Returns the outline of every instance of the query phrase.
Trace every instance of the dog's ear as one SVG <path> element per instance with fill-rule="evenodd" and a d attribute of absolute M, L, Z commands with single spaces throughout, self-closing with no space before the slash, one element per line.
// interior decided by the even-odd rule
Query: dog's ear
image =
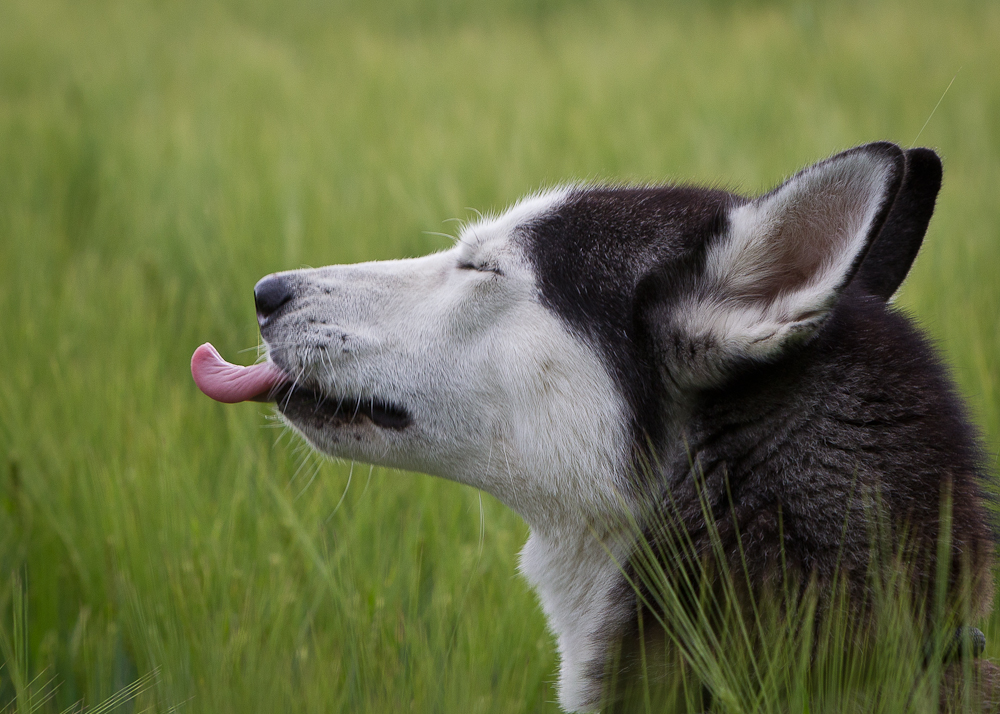
<path fill-rule="evenodd" d="M 674 333 L 690 344 L 701 345 L 715 356 L 716 367 L 736 359 L 767 359 L 812 334 L 824 320 L 843 289 L 854 276 L 883 224 L 901 185 L 905 164 L 903 152 L 892 143 L 875 143 L 849 150 L 805 169 L 768 194 L 729 209 L 726 229 L 707 246 L 702 276 L 695 290 L 670 312 Z"/>
<path fill-rule="evenodd" d="M 934 209 L 942 178 L 942 163 L 935 152 L 924 147 L 905 151 L 906 166 L 902 184 L 882 228 L 863 261 L 853 281 L 867 293 L 887 301 L 896 292 L 908 273 L 921 245 Z"/>

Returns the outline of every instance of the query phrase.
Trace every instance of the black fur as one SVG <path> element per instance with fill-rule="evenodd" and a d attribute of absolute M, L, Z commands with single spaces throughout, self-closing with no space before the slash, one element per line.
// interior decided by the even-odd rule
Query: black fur
<path fill-rule="evenodd" d="M 646 188 L 603 188 L 575 191 L 557 210 L 528 226 L 523 244 L 532 260 L 543 304 L 553 310 L 604 356 L 631 408 L 636 451 L 648 456 L 648 446 L 665 437 L 661 392 L 656 388 L 660 366 L 656 361 L 638 308 L 644 299 L 644 285 L 654 276 L 676 288 L 691 286 L 691 277 L 700 271 L 708 241 L 725 231 L 728 209 L 746 200 L 724 191 L 665 186 Z"/>
<path fill-rule="evenodd" d="M 840 568 L 859 598 L 864 592 L 876 516 L 887 518 L 899 544 L 900 530 L 908 527 L 916 574 L 925 588 L 934 574 L 943 495 L 952 499 L 952 582 L 959 582 L 959 568 L 966 566 L 980 576 L 973 607 L 981 615 L 990 604 L 989 566 L 992 558 L 992 537 L 984 508 L 983 469 L 977 437 L 937 355 L 903 314 L 887 308 L 880 298 L 852 289 L 845 294 L 817 338 L 775 363 L 747 367 L 724 386 L 700 394 L 688 424 L 687 437 L 696 470 L 686 461 L 670 465 L 664 474 L 670 503 L 681 504 L 683 519 L 701 552 L 708 552 L 708 534 L 695 488 L 700 487 L 708 500 L 725 552 L 737 556 L 736 528 L 739 532 L 751 580 L 762 583 L 778 575 L 775 568 L 784 561 L 793 573 L 831 583 Z M 882 513 L 873 513 L 871 503 L 879 499 Z"/>
<path fill-rule="evenodd" d="M 920 248 L 932 215 L 942 179 L 942 167 L 939 157 L 932 151 L 924 147 L 905 151 L 906 169 L 902 184 L 880 233 L 865 259 L 855 279 L 866 292 L 887 301 L 897 290 L 905 278 Z"/>

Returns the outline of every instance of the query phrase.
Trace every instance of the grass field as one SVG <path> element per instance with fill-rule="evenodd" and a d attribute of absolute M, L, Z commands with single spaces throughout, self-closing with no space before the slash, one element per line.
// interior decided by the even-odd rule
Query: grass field
<path fill-rule="evenodd" d="M 24 713 L 105 704 L 105 711 L 278 712 L 555 712 L 556 654 L 533 596 L 515 570 L 526 527 L 494 500 L 467 488 L 422 476 L 320 461 L 276 425 L 265 406 L 219 406 L 196 392 L 187 367 L 194 346 L 211 339 L 228 358 L 254 361 L 258 340 L 250 291 L 264 273 L 310 265 L 416 255 L 448 245 L 449 219 L 504 206 L 528 190 L 570 179 L 689 180 L 756 191 L 839 149 L 878 138 L 937 147 L 945 160 L 945 183 L 924 249 L 900 299 L 941 343 L 984 431 L 993 462 L 1000 442 L 1000 4 L 989 0 L 595 2 L 527 0 L 154 2 L 3 0 L 0 4 L 0 503 L 0 704 Z M 1000 659 L 1000 618 L 986 623 L 988 654 Z M 748 711 L 748 702 L 719 699 L 719 711 Z"/>

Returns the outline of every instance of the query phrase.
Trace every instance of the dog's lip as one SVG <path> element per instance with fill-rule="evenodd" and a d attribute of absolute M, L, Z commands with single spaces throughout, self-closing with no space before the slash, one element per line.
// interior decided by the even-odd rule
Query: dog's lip
<path fill-rule="evenodd" d="M 412 417 L 404 407 L 384 399 L 373 397 L 332 397 L 312 388 L 286 383 L 273 390 L 272 397 L 282 414 L 296 422 L 306 422 L 319 429 L 332 426 L 337 427 L 356 424 L 364 418 L 379 428 L 402 431 L 412 423 Z"/>

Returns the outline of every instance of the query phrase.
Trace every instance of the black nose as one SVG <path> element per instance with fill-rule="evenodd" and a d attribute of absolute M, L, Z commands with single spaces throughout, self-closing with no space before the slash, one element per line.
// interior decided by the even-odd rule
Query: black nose
<path fill-rule="evenodd" d="M 267 276 L 260 280 L 254 288 L 254 296 L 257 316 L 259 324 L 263 325 L 269 317 L 275 313 L 279 308 L 292 299 L 293 292 L 289 283 L 283 276 Z"/>

